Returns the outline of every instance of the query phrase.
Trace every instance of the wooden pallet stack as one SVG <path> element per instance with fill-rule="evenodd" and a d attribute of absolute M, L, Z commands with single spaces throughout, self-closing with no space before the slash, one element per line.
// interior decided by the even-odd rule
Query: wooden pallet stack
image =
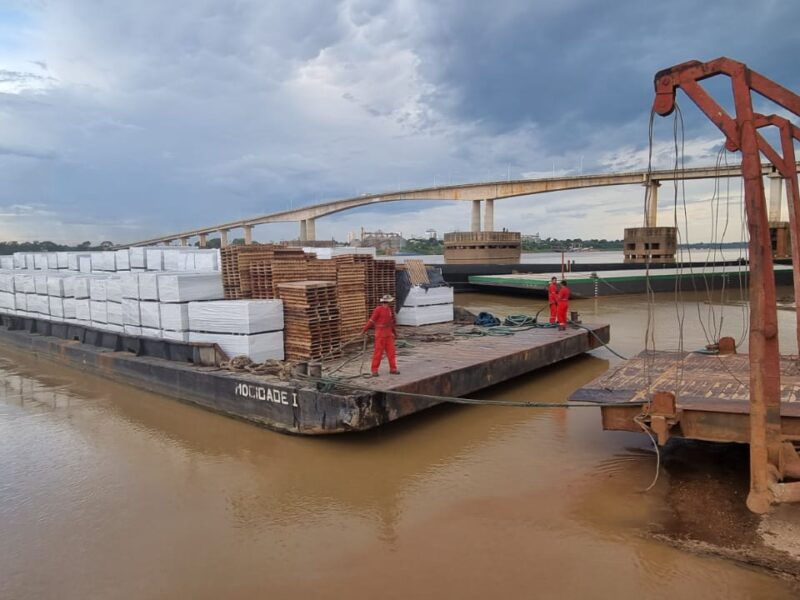
<path fill-rule="evenodd" d="M 266 244 L 228 246 L 221 249 L 221 257 L 224 294 L 226 299 L 235 299 L 250 298 L 251 290 L 249 264 L 255 260 L 271 260 L 275 246 Z"/>
<path fill-rule="evenodd" d="M 376 300 L 378 300 L 385 295 L 396 296 L 396 264 L 394 260 L 378 260 L 374 262 L 375 271 L 374 280 Z"/>
<path fill-rule="evenodd" d="M 271 299 L 275 297 L 274 294 L 272 274 L 272 260 L 255 260 L 250 262 L 249 267 L 249 271 L 251 291 L 251 297 L 255 299 Z"/>
<path fill-rule="evenodd" d="M 427 269 L 423 261 L 418 259 L 410 259 L 405 261 L 405 269 L 408 273 L 410 281 L 412 285 L 418 285 L 429 284 L 430 282 L 427 272 Z"/>
<path fill-rule="evenodd" d="M 359 254 L 350 255 L 355 263 L 363 265 L 365 269 L 365 295 L 366 307 L 368 314 L 377 306 L 380 296 L 376 296 L 375 279 L 375 261 L 373 257 L 369 255 Z"/>
<path fill-rule="evenodd" d="M 337 263 L 333 260 L 319 259 L 314 256 L 310 256 L 307 261 L 307 274 L 309 280 L 326 281 L 337 282 Z"/>
<path fill-rule="evenodd" d="M 279 283 L 277 287 L 278 297 L 282 299 L 284 304 L 284 347 L 286 358 L 290 360 L 332 358 L 341 355 L 340 315 L 337 300 L 337 287 L 335 283 L 324 281 L 301 281 L 297 282 Z"/>
<path fill-rule="evenodd" d="M 366 307 L 365 278 L 365 266 L 353 262 L 343 262 L 337 265 L 337 295 L 340 312 L 341 325 L 340 329 L 342 340 L 349 340 L 360 332 L 367 320 L 369 314 Z"/>
<path fill-rule="evenodd" d="M 272 262 L 272 271 L 273 289 L 274 297 L 279 297 L 278 292 L 278 286 L 284 283 L 288 283 L 309 280 L 308 271 L 308 259 L 301 249 L 300 251 L 293 250 L 289 251 L 276 252 Z"/>

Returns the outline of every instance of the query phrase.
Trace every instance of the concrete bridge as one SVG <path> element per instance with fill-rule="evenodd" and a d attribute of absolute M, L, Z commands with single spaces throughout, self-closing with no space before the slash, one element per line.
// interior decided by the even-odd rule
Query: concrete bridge
<path fill-rule="evenodd" d="M 205 247 L 209 234 L 219 233 L 222 247 L 228 245 L 229 231 L 241 229 L 246 244 L 252 243 L 252 230 L 257 225 L 281 222 L 300 222 L 299 240 L 304 241 L 316 240 L 315 229 L 316 219 L 339 212 L 376 203 L 413 200 L 434 201 L 471 201 L 471 231 L 492 231 L 494 227 L 494 200 L 558 191 L 607 186 L 639 184 L 649 186 L 647 197 L 646 227 L 656 227 L 658 189 L 660 182 L 679 179 L 701 179 L 742 176 L 740 165 L 724 167 L 707 167 L 657 171 L 645 171 L 474 183 L 423 188 L 387 193 L 366 195 L 333 201 L 185 231 L 136 242 L 130 245 L 137 246 L 167 244 L 177 241 L 186 246 L 194 238 L 198 238 L 200 247 Z M 762 173 L 770 179 L 770 221 L 779 221 L 783 180 L 771 165 L 762 165 Z M 483 203 L 483 223 L 481 223 L 481 207 Z"/>

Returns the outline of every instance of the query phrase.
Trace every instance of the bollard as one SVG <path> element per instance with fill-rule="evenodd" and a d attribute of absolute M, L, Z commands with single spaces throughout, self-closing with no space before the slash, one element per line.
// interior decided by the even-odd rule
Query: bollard
<path fill-rule="evenodd" d="M 578 311 L 571 311 L 570 314 L 570 321 L 573 323 L 579 324 L 581 323 L 579 313 Z"/>
<path fill-rule="evenodd" d="M 308 376 L 308 362 L 301 361 L 294 364 L 293 369 L 293 375 L 297 377 Z"/>
<path fill-rule="evenodd" d="M 308 370 L 308 375 L 313 378 L 321 378 L 322 374 L 322 366 L 321 362 L 309 362 L 307 366 Z"/>

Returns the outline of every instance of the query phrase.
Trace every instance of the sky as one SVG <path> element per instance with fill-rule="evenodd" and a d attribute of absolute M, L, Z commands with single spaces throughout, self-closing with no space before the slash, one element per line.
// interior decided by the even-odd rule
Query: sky
<path fill-rule="evenodd" d="M 126 242 L 345 197 L 440 184 L 646 169 L 650 150 L 648 130 L 655 72 L 678 63 L 729 56 L 793 90 L 800 90 L 800 37 L 796 33 L 800 4 L 793 0 L 634 1 L 422 0 L 196 0 L 174 4 L 157 0 L 0 0 L 0 239 Z M 644 190 L 639 185 L 535 195 L 496 202 L 495 227 L 555 238 L 621 238 L 623 228 L 642 225 Z M 659 225 L 672 225 L 680 214 L 686 242 L 741 239 L 740 185 L 735 179 L 719 184 L 708 181 L 661 187 Z M 410 235 L 468 229 L 471 209 L 467 203 L 408 201 L 344 212 L 318 220 L 316 237 L 344 239 L 348 231 L 384 229 Z M 715 165 L 723 139 L 686 97 L 678 99 L 683 113 L 681 158 L 687 166 Z M 653 165 L 670 169 L 676 161 L 674 117 L 656 118 L 653 125 Z M 255 239 L 288 239 L 298 236 L 297 223 L 258 226 Z M 726 105 L 726 82 L 712 81 L 708 89 Z M 740 158 L 730 153 L 722 158 L 732 164 Z M 759 100 L 763 112 L 776 112 Z"/>

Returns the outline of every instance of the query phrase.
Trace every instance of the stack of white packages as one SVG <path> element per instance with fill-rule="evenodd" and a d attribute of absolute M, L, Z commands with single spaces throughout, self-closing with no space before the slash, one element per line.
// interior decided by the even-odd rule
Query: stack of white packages
<path fill-rule="evenodd" d="M 448 286 L 426 288 L 419 286 L 413 286 L 397 314 L 397 322 L 400 325 L 415 326 L 454 321 L 454 303 L 453 288 Z"/>
<path fill-rule="evenodd" d="M 257 362 L 271 359 L 284 360 L 283 333 L 284 324 L 283 315 L 283 304 L 281 300 L 229 300 L 224 301 L 190 302 L 188 306 L 189 334 L 189 341 L 197 343 L 215 343 L 230 357 L 244 355 Z"/>
<path fill-rule="evenodd" d="M 189 342 L 189 327 L 188 304 L 193 301 L 212 300 L 220 300 L 224 298 L 224 293 L 220 273 L 164 273 L 158 275 L 156 279 L 159 304 L 159 318 L 163 338 L 176 341 Z"/>

